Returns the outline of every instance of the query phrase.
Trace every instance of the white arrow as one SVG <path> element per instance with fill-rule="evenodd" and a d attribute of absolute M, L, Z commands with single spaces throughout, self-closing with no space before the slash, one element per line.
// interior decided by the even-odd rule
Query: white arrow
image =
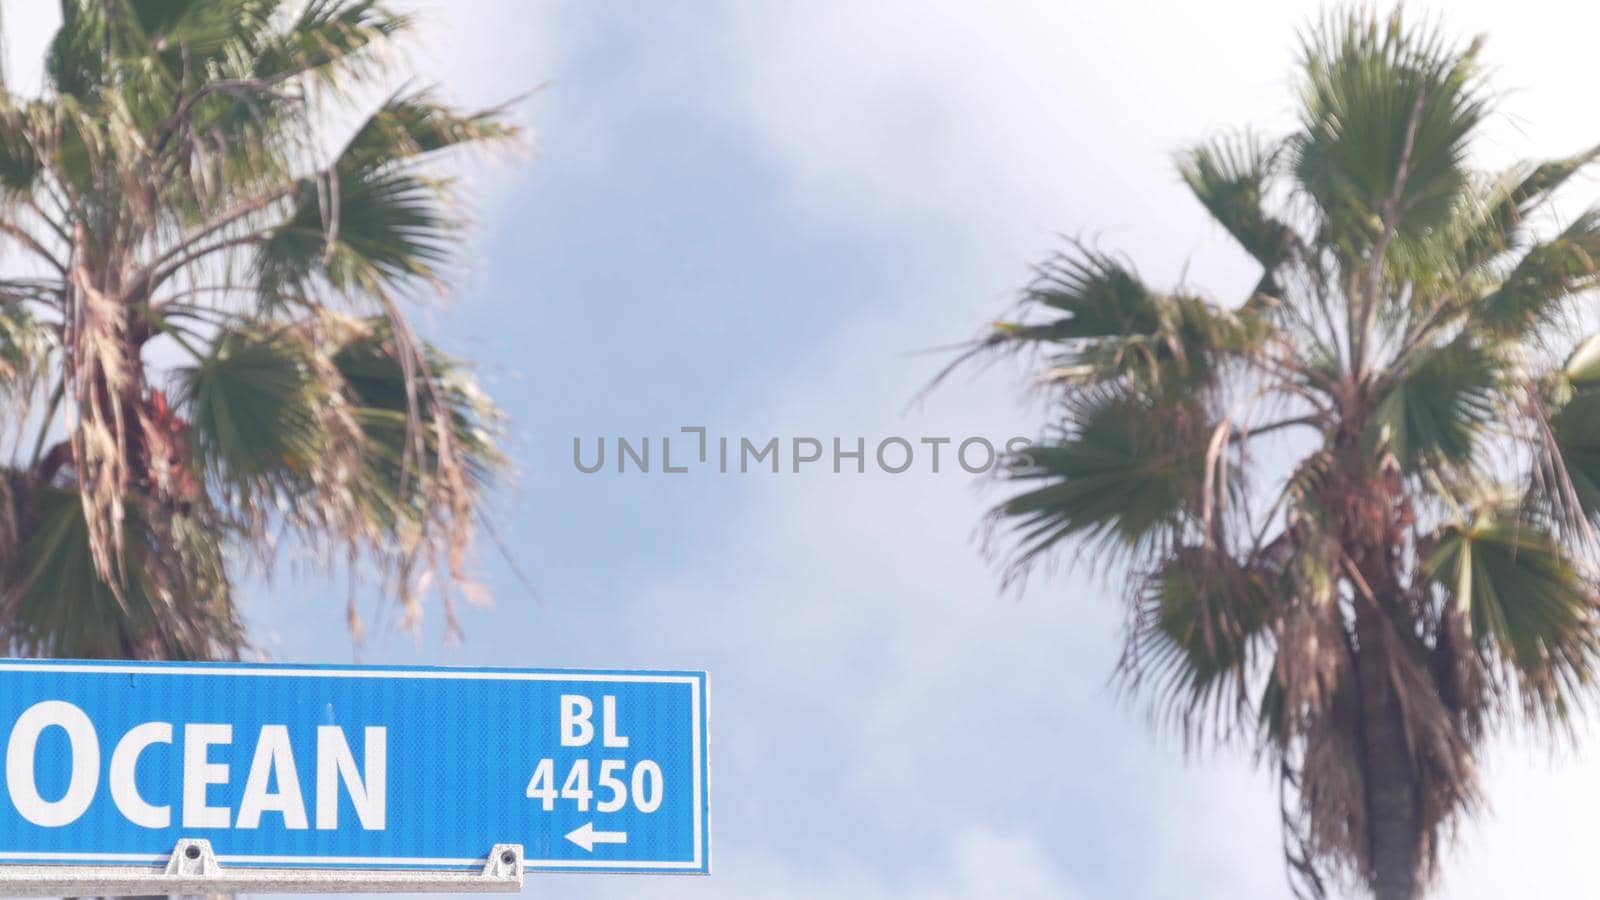
<path fill-rule="evenodd" d="M 566 834 L 566 839 L 579 846 L 587 852 L 592 852 L 594 844 L 625 844 L 627 840 L 627 833 L 622 831 L 599 831 L 595 830 L 592 823 L 586 823 Z"/>

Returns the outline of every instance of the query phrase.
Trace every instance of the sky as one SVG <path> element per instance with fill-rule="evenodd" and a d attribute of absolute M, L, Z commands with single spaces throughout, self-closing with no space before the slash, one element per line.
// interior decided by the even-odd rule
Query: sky
<path fill-rule="evenodd" d="M 480 225 L 448 303 L 421 314 L 425 333 L 471 360 L 508 415 L 519 476 L 495 503 L 498 538 L 535 590 L 490 546 L 478 560 L 494 605 L 464 613 L 465 641 L 446 646 L 435 608 L 418 635 L 403 634 L 374 606 L 376 631 L 358 651 L 343 632 L 344 585 L 315 572 L 287 572 L 250 588 L 245 610 L 263 655 L 279 661 L 705 669 L 711 677 L 711 877 L 529 876 L 525 894 L 554 898 L 1220 898 L 1284 896 L 1274 781 L 1238 752 L 1190 756 L 1107 683 L 1120 647 L 1122 574 L 1059 567 L 1006 591 L 980 526 L 1003 490 L 949 462 L 934 474 L 921 454 L 906 474 L 835 472 L 825 463 L 783 473 L 581 473 L 572 462 L 573 440 L 653 439 L 702 425 L 714 436 L 878 442 L 888 436 L 1006 439 L 1037 433 L 1046 413 L 1014 365 L 958 374 L 918 404 L 912 401 L 950 356 L 929 350 L 970 338 L 1010 307 L 1032 264 L 1073 235 L 1129 255 L 1149 281 L 1241 297 L 1257 273 L 1178 183 L 1171 153 L 1224 127 L 1281 125 L 1290 111 L 1295 35 L 1319 7 L 1289 3 L 1005 2 L 618 3 L 443 0 L 419 4 L 420 42 L 395 77 L 441 81 L 450 95 L 477 104 L 526 95 L 514 108 L 532 133 L 523 153 L 473 163 L 468 180 Z M 1600 824 L 1573 801 L 1600 790 L 1599 744 L 1557 750 L 1515 735 L 1492 746 L 1484 765 L 1488 809 L 1464 828 L 1446 858 L 1443 898 L 1582 894 Z M 1458 33 L 1488 32 L 1487 54 L 1507 95 L 1483 162 L 1568 153 L 1600 141 L 1590 64 L 1600 13 L 1549 2 L 1452 4 L 1444 23 Z M 14 81 L 51 26 L 43 4 L 6 5 Z"/>

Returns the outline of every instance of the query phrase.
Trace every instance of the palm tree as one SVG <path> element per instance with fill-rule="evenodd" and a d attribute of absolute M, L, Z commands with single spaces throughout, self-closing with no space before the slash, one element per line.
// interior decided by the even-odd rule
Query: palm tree
<path fill-rule="evenodd" d="M 1060 408 L 1059 424 L 1005 469 L 1022 490 L 993 510 L 1017 571 L 1068 542 L 1101 563 L 1131 566 L 1130 622 L 1120 676 L 1191 743 L 1244 743 L 1270 762 L 1281 781 L 1286 860 L 1297 893 L 1321 896 L 1330 880 L 1362 884 L 1381 900 L 1419 897 L 1435 872 L 1442 838 L 1476 800 L 1475 761 L 1487 735 L 1520 721 L 1561 731 L 1591 682 L 1600 643 L 1595 521 L 1600 512 L 1600 336 L 1585 337 L 1579 300 L 1600 283 L 1600 209 L 1559 221 L 1549 202 L 1600 150 L 1485 174 L 1468 163 L 1492 106 L 1474 43 L 1458 45 L 1433 28 L 1408 27 L 1399 16 L 1330 15 L 1303 34 L 1297 124 L 1282 138 L 1241 132 L 1180 153 L 1179 174 L 1208 212 L 1262 267 L 1259 283 L 1239 305 L 1219 305 L 1188 289 L 1156 290 L 1123 259 L 1076 242 L 1041 265 L 1012 320 L 995 325 L 973 354 L 1033 351 L 1045 389 Z"/>
<path fill-rule="evenodd" d="M 406 310 L 444 283 L 462 225 L 435 160 L 454 149 L 511 136 L 497 111 L 459 113 L 423 89 L 362 106 L 356 100 L 409 22 L 373 0 L 64 0 L 39 97 L 0 90 L 0 238 L 12 255 L 0 284 L 0 416 L 9 434 L 0 463 L 0 649 L 32 655 L 183 659 L 235 657 L 246 644 L 234 597 L 242 573 L 267 571 L 284 545 L 377 582 L 414 623 L 429 584 L 460 589 L 486 485 L 500 467 L 495 412 L 460 365 L 417 336 Z"/>

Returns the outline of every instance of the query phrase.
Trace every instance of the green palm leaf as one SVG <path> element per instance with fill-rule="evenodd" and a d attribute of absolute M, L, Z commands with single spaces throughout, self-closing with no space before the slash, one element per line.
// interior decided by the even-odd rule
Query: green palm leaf
<path fill-rule="evenodd" d="M 1534 211 L 1548 203 L 1552 196 L 1573 177 L 1600 157 L 1600 146 L 1579 154 L 1530 166 L 1517 167 L 1498 179 L 1487 197 L 1480 203 L 1474 203 L 1466 210 L 1471 218 L 1462 232 L 1459 254 L 1462 270 L 1471 270 L 1518 246 Z"/>
<path fill-rule="evenodd" d="M 12 511 L 25 536 L 0 585 L 0 642 L 27 655 L 90 658 L 208 659 L 230 655 L 240 643 L 241 628 L 231 604 L 229 578 L 215 528 L 183 513 L 168 514 L 131 503 L 124 524 L 126 538 L 118 564 L 125 575 L 114 587 L 97 574 L 84 507 L 75 491 L 11 481 Z"/>
<path fill-rule="evenodd" d="M 1579 347 L 1569 359 L 1564 371 L 1566 382 L 1561 393 L 1566 395 L 1549 418 L 1550 431 L 1561 466 L 1556 475 L 1564 474 L 1583 513 L 1592 517 L 1600 515 L 1600 360 L 1595 359 L 1600 352 L 1600 344 L 1593 337 Z M 1547 479 L 1539 483 L 1547 496 L 1559 496 L 1563 485 L 1546 483 Z"/>
<path fill-rule="evenodd" d="M 1440 31 L 1402 29 L 1398 14 L 1384 25 L 1352 13 L 1346 21 L 1332 17 L 1311 32 L 1303 48 L 1302 133 L 1293 140 L 1295 177 L 1317 205 L 1334 240 L 1352 248 L 1375 238 L 1390 224 L 1402 238 L 1416 238 L 1448 220 L 1469 177 L 1465 165 L 1467 144 L 1488 111 L 1473 47 L 1463 51 L 1451 45 Z"/>
<path fill-rule="evenodd" d="M 1496 336 L 1522 337 L 1540 326 L 1550 324 L 1574 295 L 1600 283 L 1600 209 L 1587 211 L 1576 219 L 1557 237 L 1531 246 L 1498 287 L 1481 300 L 1474 311 L 1473 326 Z"/>
<path fill-rule="evenodd" d="M 1261 650 L 1270 645 L 1271 579 L 1263 572 L 1245 569 L 1225 554 L 1205 547 L 1182 547 L 1143 581 L 1134 647 L 1124 663 L 1125 675 L 1133 687 L 1146 687 L 1155 694 L 1157 706 L 1176 718 L 1189 736 L 1199 737 L 1212 722 L 1225 733 L 1236 717 L 1246 716 L 1248 704 L 1247 683 Z"/>
<path fill-rule="evenodd" d="M 1552 714 L 1564 714 L 1573 691 L 1587 681 L 1597 650 L 1596 583 L 1579 569 L 1553 534 L 1513 510 L 1486 512 L 1472 522 L 1444 528 L 1426 565 L 1429 576 L 1444 590 L 1453 613 L 1465 617 L 1480 652 L 1506 665 L 1517 677 L 1523 690 Z"/>
<path fill-rule="evenodd" d="M 999 504 L 992 514 L 1012 527 L 1019 550 L 1016 565 L 1023 566 L 1066 539 L 1077 537 L 1089 539 L 1115 554 L 1175 543 L 1198 516 L 1204 475 L 1205 442 L 1199 438 L 1205 423 L 1191 419 L 1195 410 L 1162 407 L 1145 398 L 1123 392 L 1103 392 L 1079 401 L 1071 427 L 1054 439 L 1029 447 L 1012 460 L 1005 477 L 1022 485 L 1044 482 Z"/>
<path fill-rule="evenodd" d="M 1022 304 L 1030 315 L 1030 321 L 998 323 L 974 351 L 1038 348 L 1047 355 L 1046 379 L 1062 385 L 1091 385 L 1128 382 L 1150 391 L 1179 393 L 1207 386 L 1228 358 L 1251 351 L 1263 337 L 1262 323 L 1244 314 L 1235 314 L 1195 297 L 1153 293 L 1128 267 L 1106 255 L 1076 246 L 1075 252 L 1058 254 L 1039 268 L 1038 276 L 1025 293 Z"/>
<path fill-rule="evenodd" d="M 1408 472 L 1433 463 L 1464 464 L 1472 459 L 1478 436 L 1497 413 L 1503 366 L 1497 358 L 1463 337 L 1423 356 L 1411 370 L 1398 375 L 1377 407 L 1369 428 L 1369 442 L 1392 453 Z"/>
<path fill-rule="evenodd" d="M 0 189 L 13 196 L 23 196 L 33 187 L 42 169 L 41 162 L 35 149 L 30 143 L 23 127 L 25 112 L 14 107 L 8 100 L 0 101 Z"/>
<path fill-rule="evenodd" d="M 1269 179 L 1275 172 L 1283 145 L 1266 145 L 1253 135 L 1244 134 L 1228 138 L 1219 138 L 1183 153 L 1179 158 L 1179 173 L 1205 208 L 1265 269 L 1264 284 L 1270 284 L 1270 276 L 1301 241 L 1288 225 L 1267 211 L 1264 201 Z"/>
<path fill-rule="evenodd" d="M 355 132 L 324 179 L 303 179 L 294 191 L 294 213 L 262 244 L 256 265 L 264 299 L 309 294 L 318 276 L 337 290 L 380 295 L 391 289 L 436 283 L 454 248 L 460 222 L 448 212 L 444 192 L 449 184 L 426 174 L 419 168 L 437 153 L 460 145 L 508 138 L 515 133 L 491 111 L 462 115 L 433 102 L 425 92 L 391 98 Z"/>
<path fill-rule="evenodd" d="M 189 415 L 194 456 L 223 497 L 242 515 L 269 510 L 306 533 L 331 529 L 351 544 L 377 549 L 402 538 L 413 541 L 419 528 L 434 523 L 452 532 L 470 523 L 451 523 L 459 502 L 476 500 L 504 467 L 495 440 L 499 414 L 464 370 L 439 350 L 424 343 L 421 375 L 407 373 L 402 348 L 385 318 L 229 330 L 221 334 L 210 353 L 196 365 L 180 371 L 180 407 Z"/>
<path fill-rule="evenodd" d="M 304 328 L 247 328 L 222 331 L 209 353 L 194 366 L 178 370 L 180 406 L 189 414 L 193 456 L 199 468 L 242 506 L 257 500 L 279 506 L 310 492 L 320 473 L 330 468 L 339 447 L 329 419 L 336 414 L 340 386 L 322 377 L 314 344 Z"/>
<path fill-rule="evenodd" d="M 339 86 L 338 67 L 349 65 L 364 52 L 409 27 L 411 19 L 393 11 L 378 0 L 307 0 L 288 28 L 263 40 L 252 58 L 253 73 L 258 77 L 279 80 L 301 73 L 315 73 L 326 85 Z"/>
<path fill-rule="evenodd" d="M 0 392 L 25 393 L 44 375 L 49 353 L 54 343 L 52 330 L 37 320 L 21 303 L 8 304 L 0 302 Z"/>
<path fill-rule="evenodd" d="M 321 275 L 335 289 L 362 292 L 376 292 L 417 282 L 433 283 L 437 278 L 437 267 L 451 256 L 455 224 L 438 205 L 436 187 L 419 177 L 386 172 L 355 180 L 340 180 L 336 231 L 330 218 L 325 220 L 316 183 L 304 182 L 296 193 L 297 212 L 262 245 L 259 262 L 263 298 L 281 298 L 287 294 L 304 295 L 313 291 L 312 276 Z"/>
<path fill-rule="evenodd" d="M 420 158 L 458 147 L 508 139 L 517 131 L 505 122 L 499 108 L 463 114 L 441 104 L 429 89 L 393 95 L 373 113 L 356 132 L 340 155 L 336 168 L 345 175 L 358 176 L 391 166 L 408 164 Z"/>

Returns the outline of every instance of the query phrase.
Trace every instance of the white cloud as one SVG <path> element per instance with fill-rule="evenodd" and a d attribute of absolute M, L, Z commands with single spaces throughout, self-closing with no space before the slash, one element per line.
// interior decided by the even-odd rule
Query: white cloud
<path fill-rule="evenodd" d="M 48 44 L 60 23 L 60 10 L 58 4 L 37 2 L 23 3 L 10 2 L 2 9 L 5 43 L 4 71 L 7 87 L 21 95 L 33 95 L 39 91 L 43 82 L 43 64 Z"/>
<path fill-rule="evenodd" d="M 560 27 L 554 7 L 547 3 L 533 3 L 516 0 L 412 0 L 405 5 L 416 12 L 417 55 L 408 58 L 406 67 L 417 77 L 442 84 L 453 97 L 470 104 L 497 104 L 530 92 L 548 79 L 569 29 Z"/>
<path fill-rule="evenodd" d="M 1096 895 L 1082 890 L 1037 842 L 1026 836 L 980 828 L 963 831 L 940 845 L 924 848 L 924 858 L 917 866 L 898 876 L 885 875 L 881 868 L 848 860 L 801 862 L 795 853 L 745 855 L 721 865 L 710 879 L 681 878 L 653 883 L 647 893 L 662 900 L 684 897 L 710 900 L 759 897 L 763 900 L 811 900 L 822 897 L 840 900 L 1075 900 Z"/>
<path fill-rule="evenodd" d="M 818 215 L 881 230 L 911 227 L 943 242 L 1027 259 L 1059 232 L 1095 237 L 1120 247 L 1157 250 L 1140 257 L 1159 277 L 1174 278 L 1197 249 L 1208 253 L 1193 260 L 1201 282 L 1236 282 L 1241 262 L 1196 209 L 1179 203 L 1171 150 L 1225 126 L 1273 121 L 1287 107 L 1283 87 L 1292 49 L 1285 39 L 1299 15 L 1280 4 L 1252 4 L 1235 16 L 1217 16 L 1213 7 L 1190 4 L 1068 4 L 1010 0 L 981 6 L 943 2 L 837 3 L 738 7 L 730 42 L 746 77 L 734 80 L 738 110 L 792 178 L 796 200 Z M 1219 52 L 1245 45 L 1254 52 Z"/>

